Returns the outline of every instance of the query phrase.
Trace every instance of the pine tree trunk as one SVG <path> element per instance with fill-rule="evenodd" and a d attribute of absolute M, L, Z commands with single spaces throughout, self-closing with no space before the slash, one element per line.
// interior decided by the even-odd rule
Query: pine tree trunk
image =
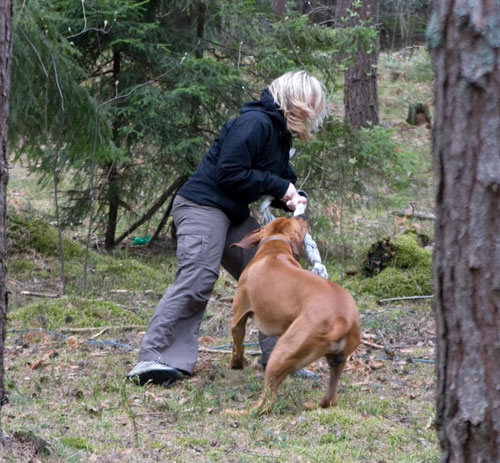
<path fill-rule="evenodd" d="M 360 44 L 357 51 L 355 62 L 345 71 L 344 100 L 346 120 L 354 128 L 368 127 L 379 123 L 379 115 L 377 81 L 377 66 L 378 52 L 376 46 L 372 51 L 368 51 Z M 378 0 L 361 0 L 361 5 L 356 7 L 353 0 L 339 0 L 337 4 L 336 19 L 337 24 L 344 27 L 351 27 L 359 25 L 373 25 L 377 24 L 378 8 Z M 340 20 L 345 17 L 345 21 Z"/>
<path fill-rule="evenodd" d="M 429 43 L 433 51 L 436 74 L 435 95 L 435 122 L 433 134 L 433 151 L 437 184 L 436 251 L 434 261 L 434 275 L 436 295 L 435 312 L 437 327 L 437 405 L 436 420 L 442 453 L 441 463 L 500 462 L 500 123 L 500 51 L 499 44 L 500 4 L 485 0 L 467 3 L 448 0 L 436 0 L 428 34 Z"/>
<path fill-rule="evenodd" d="M 5 285 L 7 252 L 6 251 L 6 192 L 8 181 L 8 162 L 7 141 L 11 64 L 12 40 L 12 21 L 13 5 L 12 0 L 2 0 L 0 3 L 0 419 L 2 405 L 5 391 L 4 386 L 4 350 L 6 327 L 6 318 L 8 306 L 6 286 Z M 1 419 L 0 420 L 0 438 L 2 438 Z"/>
<path fill-rule="evenodd" d="M 115 245 L 115 239 L 118 217 L 118 213 L 120 202 L 119 174 L 115 163 L 113 162 L 106 166 L 107 180 L 107 190 L 108 214 L 105 235 L 105 242 L 104 246 L 107 251 L 112 250 Z M 121 69 L 121 57 L 119 48 L 115 48 L 113 59 L 113 74 L 115 82 L 118 82 L 119 76 Z M 113 138 L 118 145 L 119 135 L 119 121 L 115 121 L 113 129 Z"/>
<path fill-rule="evenodd" d="M 116 167 L 111 163 L 108 167 L 108 180 L 107 178 L 108 186 L 108 213 L 105 236 L 105 250 L 111 250 L 115 245 L 115 239 L 118 217 L 118 212 L 120 204 L 119 185 L 119 175 Z"/>
<path fill-rule="evenodd" d="M 272 0 L 272 8 L 275 13 L 282 17 L 286 16 L 286 0 Z"/>

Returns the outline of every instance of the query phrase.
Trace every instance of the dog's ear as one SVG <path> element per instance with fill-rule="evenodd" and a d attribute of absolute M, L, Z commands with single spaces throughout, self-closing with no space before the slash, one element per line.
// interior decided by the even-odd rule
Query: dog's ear
<path fill-rule="evenodd" d="M 303 247 L 303 240 L 307 232 L 308 228 L 308 224 L 307 217 L 304 213 L 300 215 L 293 217 L 299 223 L 300 227 L 300 232 L 299 232 L 296 240 L 292 240 L 292 251 L 294 255 L 298 256 L 302 253 Z"/>
<path fill-rule="evenodd" d="M 307 233 L 308 227 L 308 222 L 307 215 L 305 214 L 301 214 L 299 215 L 294 217 L 299 223 L 301 227 L 301 233 L 302 233 L 304 237 L 306 233 Z"/>
<path fill-rule="evenodd" d="M 291 242 L 292 251 L 294 255 L 299 256 L 302 252 L 303 248 L 303 244 L 302 241 L 295 241 L 295 240 Z"/>
<path fill-rule="evenodd" d="M 231 247 L 236 247 L 236 246 L 247 249 L 251 249 L 255 247 L 260 243 L 261 239 L 261 228 L 259 228 L 249 233 L 240 241 L 236 243 L 231 244 L 230 248 Z"/>

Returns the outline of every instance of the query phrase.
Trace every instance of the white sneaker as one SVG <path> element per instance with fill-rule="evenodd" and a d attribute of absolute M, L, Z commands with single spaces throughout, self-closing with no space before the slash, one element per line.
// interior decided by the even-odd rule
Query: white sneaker
<path fill-rule="evenodd" d="M 294 372 L 291 376 L 314 380 L 319 378 L 319 376 L 314 372 L 305 368 L 303 368 Z"/>

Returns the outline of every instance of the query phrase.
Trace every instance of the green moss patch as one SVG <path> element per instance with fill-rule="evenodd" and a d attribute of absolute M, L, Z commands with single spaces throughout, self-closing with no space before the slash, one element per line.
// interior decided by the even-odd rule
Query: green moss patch
<path fill-rule="evenodd" d="M 24 306 L 9 313 L 9 322 L 19 328 L 36 328 L 57 329 L 63 327 L 94 327 L 114 325 L 139 324 L 145 324 L 144 318 L 132 311 L 128 310 L 108 301 L 99 301 L 76 298 L 64 297 L 54 300 L 43 300 Z"/>
<path fill-rule="evenodd" d="M 396 250 L 394 265 L 397 268 L 410 268 L 422 266 L 422 265 L 431 267 L 432 263 L 432 252 L 420 246 L 418 235 L 412 230 L 411 230 L 399 236 L 393 241 L 396 246 Z"/>
<path fill-rule="evenodd" d="M 92 446 L 88 440 L 83 437 L 79 436 L 65 436 L 61 438 L 62 445 L 63 444 L 74 449 L 81 450 L 93 451 Z"/>
<path fill-rule="evenodd" d="M 59 242 L 57 229 L 52 226 L 41 219 L 34 216 L 15 214 L 9 214 L 7 226 L 7 237 L 9 248 L 12 252 L 22 253 L 33 250 L 44 256 L 59 256 Z M 63 239 L 63 252 L 65 259 L 69 259 L 83 256 L 85 252 L 85 247 L 80 243 L 67 239 Z"/>
<path fill-rule="evenodd" d="M 410 232 L 399 236 L 392 241 L 396 247 L 396 251 L 394 259 L 389 266 L 373 277 L 364 280 L 362 286 L 362 290 L 379 297 L 389 298 L 392 297 L 402 297 L 432 294 L 433 290 L 432 277 L 432 252 L 420 246 L 418 237 L 416 233 Z"/>

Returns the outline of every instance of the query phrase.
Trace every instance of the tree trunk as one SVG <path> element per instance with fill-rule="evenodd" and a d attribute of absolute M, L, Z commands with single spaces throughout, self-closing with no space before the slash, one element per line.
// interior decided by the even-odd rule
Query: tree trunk
<path fill-rule="evenodd" d="M 428 32 L 429 45 L 433 51 L 436 74 L 435 95 L 435 118 L 433 136 L 433 152 L 437 184 L 436 201 L 437 211 L 434 267 L 435 293 L 435 312 L 437 327 L 437 402 L 436 421 L 442 453 L 441 463 L 500 462 L 500 167 L 500 51 L 499 44 L 500 4 L 486 0 L 471 2 L 458 2 L 450 0 L 436 0 Z"/>
<path fill-rule="evenodd" d="M 344 90 L 344 100 L 346 120 L 354 128 L 368 127 L 379 123 L 379 116 L 377 82 L 377 67 L 378 51 L 376 45 L 371 52 L 367 50 L 359 43 L 356 54 L 357 58 L 353 64 L 348 67 L 344 74 L 345 81 Z M 353 0 L 339 0 L 337 4 L 336 19 L 337 24 L 344 27 L 352 27 L 362 25 L 367 26 L 377 24 L 378 0 L 362 0 L 358 8 Z M 345 21 L 340 20 L 345 17 Z"/>
<path fill-rule="evenodd" d="M 114 164 L 110 164 L 108 167 L 108 176 L 107 180 L 108 184 L 108 215 L 105 236 L 105 250 L 111 250 L 115 245 L 115 238 L 118 216 L 118 212 L 120 204 L 119 185 L 119 174 Z"/>
<path fill-rule="evenodd" d="M 0 439 L 4 438 L 1 427 L 1 410 L 5 394 L 4 383 L 4 350 L 6 327 L 6 318 L 8 306 L 7 293 L 5 284 L 7 255 L 6 248 L 6 192 L 8 181 L 8 164 L 7 141 L 11 64 L 12 40 L 12 23 L 13 5 L 12 0 L 1 0 L 0 5 Z"/>
<path fill-rule="evenodd" d="M 285 17 L 286 15 L 286 0 L 272 0 L 272 8 L 274 12 L 280 16 Z"/>
<path fill-rule="evenodd" d="M 107 251 L 112 250 L 115 245 L 115 237 L 118 218 L 118 213 L 120 202 L 120 189 L 119 184 L 120 176 L 115 162 L 113 162 L 108 164 L 106 168 L 107 178 L 107 187 L 108 215 L 105 234 L 105 242 L 104 246 Z M 114 81 L 118 82 L 119 76 L 121 69 L 121 58 L 120 51 L 118 48 L 114 50 L 113 61 L 113 71 Z M 119 141 L 119 127 L 120 123 L 117 119 L 114 123 L 113 132 L 113 139 L 117 145 Z"/>

